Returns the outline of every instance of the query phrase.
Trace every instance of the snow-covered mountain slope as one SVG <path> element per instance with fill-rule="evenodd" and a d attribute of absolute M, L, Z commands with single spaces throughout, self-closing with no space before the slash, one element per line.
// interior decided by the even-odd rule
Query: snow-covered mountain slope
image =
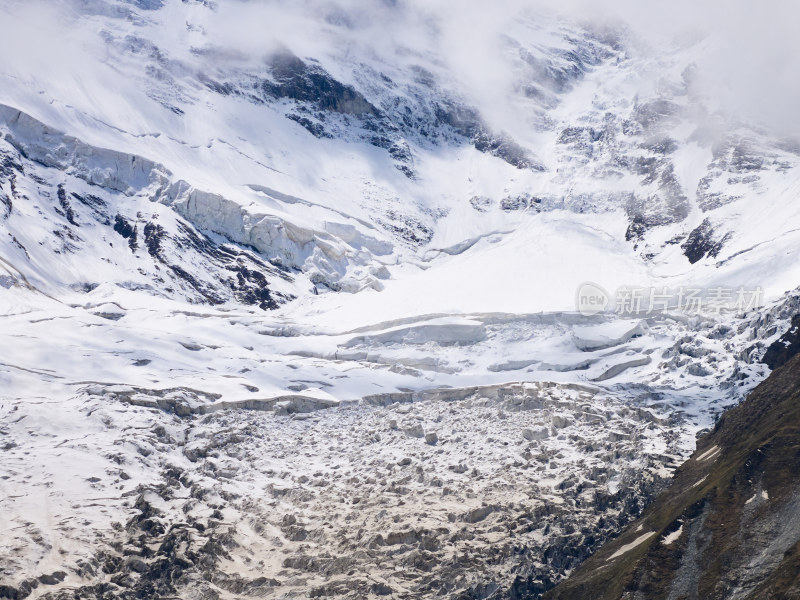
<path fill-rule="evenodd" d="M 794 285 L 797 214 L 792 198 L 798 188 L 796 148 L 761 131 L 724 119 L 698 83 L 691 61 L 695 47 L 662 53 L 641 49 L 626 30 L 599 33 L 556 20 L 521 20 L 506 32 L 502 48 L 515 76 L 513 132 L 500 131 L 495 114 L 484 117 L 441 63 L 401 48 L 377 49 L 371 55 L 354 57 L 346 40 L 356 34 L 346 24 L 329 24 L 319 35 L 343 48 L 307 58 L 266 43 L 259 54 L 228 53 L 204 30 L 223 9 L 196 3 L 141 4 L 96 2 L 75 4 L 76 15 L 63 14 L 77 30 L 67 42 L 68 76 L 55 77 L 24 56 L 6 67 L 1 101 L 92 146 L 142 156 L 199 191 L 215 195 L 183 203 L 183 215 L 195 224 L 299 268 L 324 287 L 354 291 L 377 284 L 370 271 L 399 263 L 395 279 L 422 278 L 396 291 L 403 306 L 426 279 L 410 266 L 420 255 L 434 264 L 455 262 L 453 276 L 429 277 L 459 287 L 460 295 L 479 296 L 468 283 L 495 276 L 488 301 L 465 310 L 504 310 L 503 298 L 525 298 L 525 311 L 573 309 L 574 289 L 589 278 L 613 291 L 617 286 L 684 283 L 762 285 L 774 299 Z M 481 267 L 473 241 L 489 242 L 507 238 L 504 250 L 494 250 L 478 277 L 467 277 L 456 265 L 467 261 Z M 257 239 L 246 226 L 266 216 L 271 227 Z M 9 22 L 29 18 L 22 5 L 11 4 Z M 536 294 L 556 271 L 559 288 Z M 288 242 L 271 229 L 285 227 L 295 234 Z M 503 287 L 503 279 L 532 282 L 524 287 Z M 330 236 L 354 245 L 329 249 Z M 436 312 L 438 294 L 429 294 L 428 312 Z M 555 252 L 549 234 L 564 240 Z M 317 248 L 315 235 L 329 241 Z"/>
<path fill-rule="evenodd" d="M 1 524 L 9 532 L 0 551 L 0 593 L 58 597 L 304 597 L 309 595 L 499 598 L 541 594 L 638 513 L 693 449 L 696 433 L 768 375 L 759 359 L 797 311 L 800 160 L 797 147 L 769 131 L 725 115 L 692 60 L 709 40 L 648 48 L 625 26 L 592 26 L 544 13 L 518 13 L 489 44 L 503 74 L 480 85 L 446 54 L 449 30 L 414 3 L 384 3 L 374 10 L 388 24 L 383 36 L 350 4 L 75 0 L 53 8 L 8 1 L 2 11 L 0 64 L 0 301 L 4 354 L 0 363 Z M 605 289 L 672 290 L 667 307 L 577 313 L 577 292 L 587 281 Z M 761 288 L 763 303 L 732 310 L 687 310 L 674 302 L 684 290 L 737 292 Z M 402 20 L 414 36 L 399 38 L 394 22 Z M 269 35 L 249 35 L 252 23 L 265 23 Z"/>

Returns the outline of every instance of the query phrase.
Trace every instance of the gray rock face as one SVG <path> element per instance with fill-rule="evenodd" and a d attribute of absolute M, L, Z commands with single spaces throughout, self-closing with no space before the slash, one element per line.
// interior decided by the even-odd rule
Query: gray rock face
<path fill-rule="evenodd" d="M 507 135 L 492 132 L 484 123 L 478 111 L 429 87 L 425 73 L 420 71 L 417 81 L 399 95 L 396 84 L 385 75 L 367 71 L 359 74 L 372 101 L 355 87 L 341 83 L 317 64 L 309 64 L 286 49 L 273 55 L 268 62 L 268 72 L 264 74 L 242 73 L 234 78 L 205 77 L 205 83 L 211 90 L 224 95 L 234 95 L 259 104 L 270 103 L 283 99 L 291 100 L 293 104 L 285 116 L 302 126 L 317 138 L 342 138 L 363 141 L 387 151 L 398 169 L 411 178 L 415 177 L 413 156 L 405 138 L 412 138 L 429 143 L 470 144 L 480 151 L 497 157 L 520 169 L 543 170 L 542 165 L 532 154 Z"/>
<path fill-rule="evenodd" d="M 705 219 L 700 225 L 691 232 L 681 246 L 690 263 L 694 264 L 705 257 L 715 258 L 718 255 L 728 237 L 724 235 L 721 239 L 717 236 L 709 219 Z"/>
<path fill-rule="evenodd" d="M 337 81 L 321 68 L 315 65 L 308 65 L 290 52 L 285 51 L 274 54 L 269 63 L 271 80 L 265 80 L 261 85 L 261 91 L 266 98 L 287 98 L 308 104 L 315 109 L 359 116 L 378 116 L 379 110 L 368 102 L 364 96 L 352 87 L 343 84 Z"/>

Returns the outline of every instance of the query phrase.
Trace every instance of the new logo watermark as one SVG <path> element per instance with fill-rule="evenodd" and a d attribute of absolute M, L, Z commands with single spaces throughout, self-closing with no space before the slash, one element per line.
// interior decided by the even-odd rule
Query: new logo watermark
<path fill-rule="evenodd" d="M 585 316 L 592 316 L 607 311 L 611 301 L 609 294 L 600 286 L 591 282 L 587 282 L 579 286 L 576 297 L 576 306 L 578 311 Z"/>
<path fill-rule="evenodd" d="M 587 282 L 578 287 L 576 298 L 576 308 L 581 315 L 590 316 L 605 312 L 611 312 L 621 315 L 647 315 L 666 312 L 694 315 L 703 314 L 720 314 L 724 312 L 743 313 L 762 307 L 763 291 L 761 287 L 731 287 L 719 286 L 706 288 L 686 286 L 672 287 L 621 286 L 611 295 L 599 285 L 591 282 Z"/>

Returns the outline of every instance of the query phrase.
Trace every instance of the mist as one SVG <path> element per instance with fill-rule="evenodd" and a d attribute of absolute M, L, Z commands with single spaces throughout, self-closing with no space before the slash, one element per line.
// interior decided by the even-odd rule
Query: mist
<path fill-rule="evenodd" d="M 589 27 L 613 27 L 626 32 L 626 46 L 631 53 L 656 56 L 684 51 L 679 60 L 694 63 L 710 107 L 731 116 L 764 125 L 779 135 L 800 135 L 800 121 L 794 115 L 800 100 L 800 40 L 793 30 L 800 19 L 800 4 L 786 0 L 775 0 L 756 4 L 743 0 L 707 0 L 699 4 L 685 0 L 645 3 L 629 0 L 613 0 L 600 5 L 586 0 L 501 0 L 491 3 L 469 0 L 219 0 L 213 10 L 202 4 L 186 4 L 178 0 L 166 0 L 161 11 L 168 16 L 159 27 L 167 27 L 171 45 L 164 49 L 170 57 L 202 69 L 196 48 L 217 48 L 246 60 L 260 60 L 278 47 L 287 47 L 299 56 L 316 58 L 337 77 L 348 80 L 347 61 L 369 57 L 386 66 L 412 62 L 435 74 L 439 84 L 461 94 L 504 128 L 512 127 L 516 118 L 513 91 L 520 83 L 502 43 L 502 35 L 522 22 L 537 23 L 562 19 Z M 79 78 L 87 62 L 107 59 L 92 14 L 110 10 L 129 10 L 132 3 L 97 0 L 63 0 L 59 2 L 24 2 L 9 0 L 12 17 L 0 21 L 0 52 L 5 70 L 14 72 L 17 56 L 27 56 L 17 75 L 46 82 L 56 73 L 72 73 Z M 115 33 L 123 35 L 136 29 L 135 19 Z M 147 27 L 147 10 L 138 25 Z"/>
<path fill-rule="evenodd" d="M 411 55 L 448 84 L 472 98 L 483 110 L 500 106 L 504 115 L 511 109 L 507 99 L 517 81 L 500 42 L 502 35 L 521 20 L 565 19 L 590 27 L 612 27 L 625 29 L 631 52 L 656 54 L 686 49 L 712 108 L 741 119 L 758 122 L 779 134 L 800 135 L 800 122 L 794 115 L 800 99 L 800 40 L 793 30 L 800 19 L 800 4 L 786 0 L 755 4 L 746 0 L 691 2 L 687 0 L 646 3 L 629 0 L 612 0 L 601 5 L 587 0 L 551 1 L 500 0 L 490 3 L 474 0 L 312 0 L 291 1 L 227 0 L 207 20 L 205 27 L 210 40 L 252 55 L 281 44 L 306 57 L 375 56 L 390 64 L 399 57 Z"/>

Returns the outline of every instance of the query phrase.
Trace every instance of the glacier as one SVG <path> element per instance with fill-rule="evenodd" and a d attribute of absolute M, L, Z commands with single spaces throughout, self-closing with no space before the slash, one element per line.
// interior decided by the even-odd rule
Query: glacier
<path fill-rule="evenodd" d="M 765 127 L 724 113 L 692 61 L 706 40 L 650 47 L 625 25 L 599 27 L 550 13 L 518 15 L 491 44 L 511 75 L 501 101 L 466 84 L 462 70 L 435 55 L 442 32 L 375 43 L 360 11 L 344 3 L 312 3 L 291 10 L 273 3 L 73 0 L 40 10 L 14 0 L 1 7 L 0 118 L 0 491 L 0 597 L 380 597 L 533 598 L 550 588 L 636 516 L 694 449 L 696 436 L 770 373 L 761 358 L 798 312 L 800 147 Z M 688 313 L 679 310 L 579 313 L 575 294 L 585 282 L 602 288 L 763 290 L 763 303 L 747 310 Z M 268 24 L 270 16 L 304 30 L 261 39 L 238 30 L 248 19 Z M 421 18 L 412 5 L 386 2 L 379 15 L 400 20 Z"/>

